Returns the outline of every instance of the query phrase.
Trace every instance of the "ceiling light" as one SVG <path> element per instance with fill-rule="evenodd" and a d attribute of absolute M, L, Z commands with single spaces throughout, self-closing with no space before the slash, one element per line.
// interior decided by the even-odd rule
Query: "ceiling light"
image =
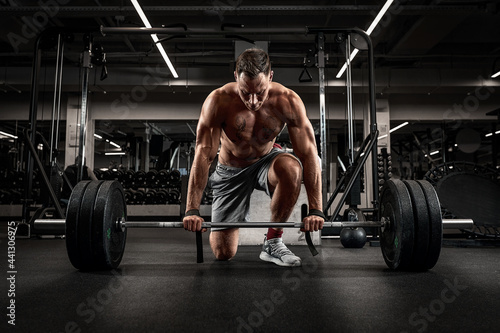
<path fill-rule="evenodd" d="M 500 71 L 497 72 L 491 76 L 491 78 L 495 78 L 499 76 L 500 76 Z"/>
<path fill-rule="evenodd" d="M 431 152 L 430 155 L 434 155 L 439 153 L 439 150 L 433 152 Z"/>
<path fill-rule="evenodd" d="M 5 82 L 4 81 L 3 85 L 18 93 L 21 93 L 22 91 Z M 5 92 L 7 92 L 6 90 Z"/>
<path fill-rule="evenodd" d="M 110 140 L 109 144 L 117 148 L 121 148 L 120 145 L 117 144 L 111 141 Z"/>
<path fill-rule="evenodd" d="M 156 34 L 151 34 L 151 36 L 160 53 L 164 59 L 172 74 L 174 78 L 178 78 L 178 75 L 170 60 L 158 38 Z M 137 0 L 131 0 L 132 3 L 137 12 L 144 24 L 146 28 L 152 28 L 152 27 L 148 19 L 142 9 Z"/>
<path fill-rule="evenodd" d="M 379 22 L 390 6 L 392 4 L 393 0 L 387 0 L 387 1 L 381 9 L 370 26 L 366 32 L 369 36 L 371 34 Z M 343 74 L 345 71 L 347 67 L 347 62 L 346 62 L 336 76 L 336 78 L 340 78 Z M 359 51 L 356 47 L 352 52 L 349 58 L 349 61 L 352 61 Z"/>
<path fill-rule="evenodd" d="M 389 133 L 391 133 L 409 124 L 408 122 L 405 122 L 401 124 L 390 130 Z"/>
<path fill-rule="evenodd" d="M 389 133 L 391 133 L 409 124 L 409 122 L 405 122 L 389 130 Z M 387 137 L 388 135 L 389 134 L 385 134 L 380 136 L 379 135 L 378 140 L 379 140 Z"/>
<path fill-rule="evenodd" d="M 108 156 L 111 155 L 125 155 L 125 152 L 107 152 L 104 154 Z"/>
<path fill-rule="evenodd" d="M 493 133 L 494 132 L 492 132 L 485 135 L 485 137 L 489 137 L 493 135 L 494 134 L 500 134 L 500 130 L 497 131 Z"/>
<path fill-rule="evenodd" d="M 17 139 L 18 137 L 14 135 L 1 131 L 0 130 L 0 135 L 6 136 L 12 138 Z"/>
<path fill-rule="evenodd" d="M 103 139 L 101 138 L 103 137 L 97 134 L 94 134 L 94 138 L 95 137 L 99 139 Z"/>
<path fill-rule="evenodd" d="M 340 78 L 343 74 L 347 68 L 347 62 L 346 62 L 336 76 L 336 78 Z M 359 49 L 355 48 L 351 54 L 349 61 L 352 62 L 352 61 L 359 51 Z"/>

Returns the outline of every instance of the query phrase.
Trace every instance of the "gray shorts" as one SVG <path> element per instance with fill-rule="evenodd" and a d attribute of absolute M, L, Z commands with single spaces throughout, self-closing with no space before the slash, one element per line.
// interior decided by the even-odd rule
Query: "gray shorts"
<path fill-rule="evenodd" d="M 212 216 L 212 222 L 238 222 L 249 221 L 249 216 L 250 198 L 254 189 L 265 191 L 267 195 L 271 196 L 268 186 L 268 172 L 271 164 L 275 157 L 286 152 L 278 148 L 273 148 L 269 153 L 250 166 L 243 168 L 239 168 L 223 165 L 218 163 L 216 169 L 209 178 L 209 183 L 213 191 Z M 211 231 L 223 230 L 227 228 L 212 228 Z"/>

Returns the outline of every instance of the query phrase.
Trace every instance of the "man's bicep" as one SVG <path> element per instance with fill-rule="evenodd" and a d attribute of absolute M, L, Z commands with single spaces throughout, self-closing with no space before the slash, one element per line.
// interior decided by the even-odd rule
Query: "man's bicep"
<path fill-rule="evenodd" d="M 221 123 L 217 118 L 217 114 L 213 104 L 209 101 L 206 101 L 203 105 L 197 129 L 196 149 L 205 154 L 209 155 L 210 158 L 213 159 L 217 153 L 219 145 L 221 132 Z"/>
<path fill-rule="evenodd" d="M 301 154 L 307 154 L 312 152 L 312 151 L 316 152 L 316 144 L 314 134 L 314 130 L 310 121 L 306 113 L 305 107 L 299 97 L 295 104 L 295 108 L 293 111 L 293 117 L 292 121 L 288 123 L 288 129 L 291 141 L 295 152 L 298 157 Z"/>
<path fill-rule="evenodd" d="M 217 153 L 219 145 L 221 132 L 220 128 L 207 126 L 206 124 L 200 124 L 197 131 L 196 146 L 196 151 L 201 153 L 206 154 L 213 159 Z"/>
<path fill-rule="evenodd" d="M 314 153 L 317 154 L 316 141 L 315 143 L 314 131 L 311 124 L 308 119 L 307 119 L 300 124 L 288 127 L 290 137 L 294 152 L 299 158 L 310 153 Z"/>

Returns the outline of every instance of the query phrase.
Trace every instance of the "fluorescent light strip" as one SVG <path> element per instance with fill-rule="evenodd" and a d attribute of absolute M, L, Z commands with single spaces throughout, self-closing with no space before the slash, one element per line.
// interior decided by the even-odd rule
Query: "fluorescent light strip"
<path fill-rule="evenodd" d="M 171 72 L 174 78 L 178 78 L 179 77 L 177 73 L 163 47 L 160 43 L 158 43 L 159 40 L 156 34 L 151 34 L 151 36 L 160 53 L 165 61 Z M 146 28 L 152 28 L 152 27 L 147 17 L 143 11 L 137 0 L 131 0 L 132 3 L 137 12 L 144 24 Z"/>
<path fill-rule="evenodd" d="M 439 151 L 433 151 L 435 152 L 431 152 L 430 155 L 434 155 L 439 153 Z"/>
<path fill-rule="evenodd" d="M 387 0 L 387 1 L 382 8 L 366 32 L 367 32 L 368 35 L 372 35 L 371 34 L 379 22 L 390 6 L 392 4 L 393 0 Z"/>
<path fill-rule="evenodd" d="M 94 134 L 94 138 L 95 137 L 99 139 L 103 139 L 101 138 L 103 137 L 97 134 Z"/>
<path fill-rule="evenodd" d="M 109 141 L 109 144 L 117 148 L 121 148 L 120 145 L 117 144 L 111 141 Z"/>
<path fill-rule="evenodd" d="M 125 155 L 125 152 L 108 152 L 104 154 L 108 156 L 113 155 Z"/>
<path fill-rule="evenodd" d="M 495 78 L 499 76 L 500 76 L 500 71 L 498 71 L 498 72 L 492 75 L 491 78 Z"/>
<path fill-rule="evenodd" d="M 389 133 L 391 133 L 409 124 L 409 122 L 405 122 L 389 130 Z M 388 134 L 384 134 L 386 135 L 379 136 L 378 139 L 379 140 L 384 138 L 388 136 Z"/>
<path fill-rule="evenodd" d="M 0 130 L 0 135 L 3 135 L 11 138 L 18 139 L 18 137 L 14 135 L 1 131 Z"/>
<path fill-rule="evenodd" d="M 485 137 L 489 137 L 493 135 L 493 133 L 489 133 L 485 135 Z"/>
<path fill-rule="evenodd" d="M 371 34 L 379 22 L 390 6 L 394 0 L 387 0 L 387 1 L 381 9 L 370 26 L 366 32 L 369 36 Z M 340 78 L 343 74 L 347 68 L 347 62 L 346 62 L 336 76 L 336 78 Z M 349 58 L 351 62 L 352 61 L 359 51 L 356 47 L 352 52 Z"/>
<path fill-rule="evenodd" d="M 343 74 L 347 68 L 347 62 L 345 62 L 343 66 L 336 76 L 336 78 L 340 78 Z M 350 57 L 349 59 L 350 63 L 358 53 L 359 51 L 359 49 L 355 48 L 352 52 Z"/>
<path fill-rule="evenodd" d="M 494 133 L 496 134 L 500 134 L 500 130 L 499 130 Z"/>
<path fill-rule="evenodd" d="M 391 133 L 409 124 L 408 122 L 405 122 L 401 124 L 390 130 L 389 133 Z"/>

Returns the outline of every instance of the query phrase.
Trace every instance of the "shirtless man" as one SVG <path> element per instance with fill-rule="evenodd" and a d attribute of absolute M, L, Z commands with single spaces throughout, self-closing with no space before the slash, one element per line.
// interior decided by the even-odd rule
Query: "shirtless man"
<path fill-rule="evenodd" d="M 209 181 L 213 191 L 212 222 L 239 222 L 247 220 L 251 193 L 256 189 L 265 191 L 271 198 L 271 222 L 286 222 L 289 217 L 298 198 L 302 179 L 307 192 L 310 214 L 304 218 L 304 231 L 317 231 L 323 227 L 325 218 L 322 212 L 321 173 L 313 129 L 307 116 L 304 104 L 296 93 L 280 84 L 274 82 L 268 54 L 264 50 L 248 49 L 238 57 L 234 74 L 236 82 L 229 83 L 213 91 L 203 104 L 197 130 L 195 154 L 188 187 L 186 215 L 183 221 L 185 230 L 200 231 L 203 220 L 199 215 L 199 207 L 208 176 L 210 166 L 220 148 L 217 166 Z M 281 266 L 301 266 L 301 259 L 293 254 L 282 242 L 283 228 L 269 228 L 264 243 L 260 258 Z M 210 245 L 217 260 L 230 260 L 237 253 L 239 228 L 211 228 Z M 295 156 L 274 147 L 275 138 L 287 124 Z"/>

